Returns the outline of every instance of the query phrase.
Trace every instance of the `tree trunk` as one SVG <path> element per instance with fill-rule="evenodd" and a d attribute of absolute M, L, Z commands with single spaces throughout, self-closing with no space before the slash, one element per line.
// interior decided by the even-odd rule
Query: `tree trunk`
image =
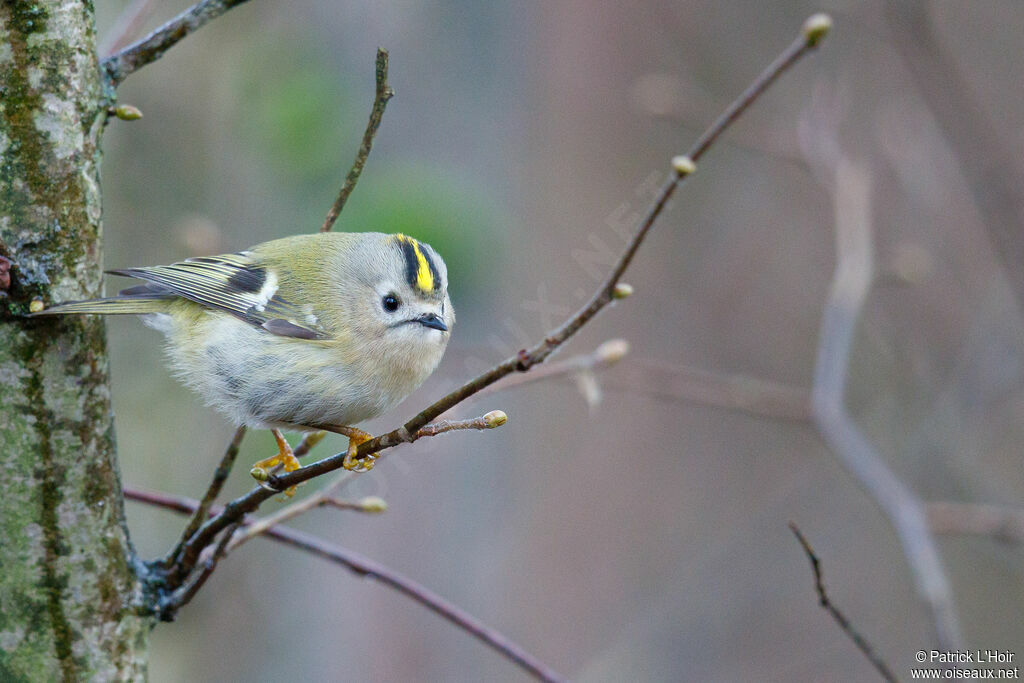
<path fill-rule="evenodd" d="M 87 0 L 4 0 L 0 5 L 0 254 L 14 263 L 9 278 L 0 272 L 0 574 L 0 680 L 117 680 L 144 678 L 151 617 L 138 613 L 143 591 L 124 522 L 122 497 L 115 452 L 103 322 L 91 317 L 27 319 L 21 316 L 41 303 L 88 298 L 101 294 L 99 142 L 111 94 L 101 76 L 96 53 L 92 3 Z"/>

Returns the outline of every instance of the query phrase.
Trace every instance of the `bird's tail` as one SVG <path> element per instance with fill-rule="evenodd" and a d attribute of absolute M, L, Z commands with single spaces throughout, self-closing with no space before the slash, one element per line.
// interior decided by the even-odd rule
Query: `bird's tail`
<path fill-rule="evenodd" d="M 142 314 L 168 312 L 169 304 L 173 297 L 161 296 L 119 296 L 113 297 L 63 303 L 54 305 L 30 316 L 93 314 L 107 315 L 130 314 Z"/>

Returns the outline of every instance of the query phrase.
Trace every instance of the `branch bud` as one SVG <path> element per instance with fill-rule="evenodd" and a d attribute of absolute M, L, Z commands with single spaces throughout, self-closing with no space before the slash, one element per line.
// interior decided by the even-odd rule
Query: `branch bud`
<path fill-rule="evenodd" d="M 388 508 L 388 504 L 383 498 L 376 496 L 368 496 L 361 499 L 358 503 L 358 505 L 362 512 L 371 513 L 381 513 L 386 512 Z"/>
<path fill-rule="evenodd" d="M 805 39 L 807 46 L 812 48 L 817 46 L 826 36 L 829 32 L 832 26 L 832 19 L 828 14 L 822 13 L 817 13 L 808 18 L 804 23 L 802 27 L 802 33 Z"/>
<path fill-rule="evenodd" d="M 679 177 L 684 177 L 696 172 L 696 165 L 690 157 L 685 155 L 677 155 L 671 159 L 672 168 Z"/>
<path fill-rule="evenodd" d="M 612 339 L 601 344 L 595 351 L 595 357 L 600 363 L 609 365 L 618 362 L 628 354 L 630 347 L 628 341 L 621 339 Z"/>
<path fill-rule="evenodd" d="M 308 448 L 311 449 L 320 443 L 327 435 L 327 431 L 318 431 L 307 434 L 305 438 Z"/>
<path fill-rule="evenodd" d="M 143 115 L 140 109 L 132 105 L 120 105 L 112 109 L 113 115 L 122 120 L 129 121 L 141 119 Z"/>
<path fill-rule="evenodd" d="M 632 295 L 634 291 L 633 287 L 627 283 L 620 283 L 616 284 L 612 292 L 612 299 L 623 299 Z"/>
<path fill-rule="evenodd" d="M 250 476 L 259 482 L 263 483 L 268 481 L 269 477 L 268 473 L 263 468 L 259 467 L 253 467 L 250 471 Z"/>
<path fill-rule="evenodd" d="M 500 410 L 496 410 L 488 412 L 481 418 L 488 429 L 491 429 L 499 427 L 503 425 L 507 422 L 508 418 L 506 413 Z"/>

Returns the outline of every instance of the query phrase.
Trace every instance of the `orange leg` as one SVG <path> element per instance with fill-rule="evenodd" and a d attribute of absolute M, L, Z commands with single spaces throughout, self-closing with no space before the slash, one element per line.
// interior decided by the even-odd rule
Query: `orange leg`
<path fill-rule="evenodd" d="M 366 472 L 373 468 L 374 463 L 377 457 L 376 454 L 372 454 L 363 459 L 357 459 L 356 454 L 358 446 L 373 438 L 371 434 L 357 428 L 351 427 L 344 426 L 333 429 L 338 433 L 345 435 L 349 438 L 349 447 L 342 465 L 346 470 L 356 472 Z"/>
<path fill-rule="evenodd" d="M 267 480 L 269 470 L 279 464 L 283 466 L 285 472 L 291 472 L 300 468 L 300 464 L 292 449 L 279 429 L 272 429 L 271 431 L 276 441 L 279 451 L 278 455 L 255 462 L 249 473 L 260 482 Z M 290 497 L 294 495 L 296 487 L 291 487 L 284 492 L 286 496 Z"/>

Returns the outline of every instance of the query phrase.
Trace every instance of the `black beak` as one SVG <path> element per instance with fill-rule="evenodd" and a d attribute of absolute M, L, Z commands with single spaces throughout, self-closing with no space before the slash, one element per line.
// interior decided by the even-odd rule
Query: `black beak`
<path fill-rule="evenodd" d="M 435 329 L 444 332 L 448 331 L 448 327 L 440 317 L 433 313 L 427 313 L 413 320 L 429 328 Z"/>

